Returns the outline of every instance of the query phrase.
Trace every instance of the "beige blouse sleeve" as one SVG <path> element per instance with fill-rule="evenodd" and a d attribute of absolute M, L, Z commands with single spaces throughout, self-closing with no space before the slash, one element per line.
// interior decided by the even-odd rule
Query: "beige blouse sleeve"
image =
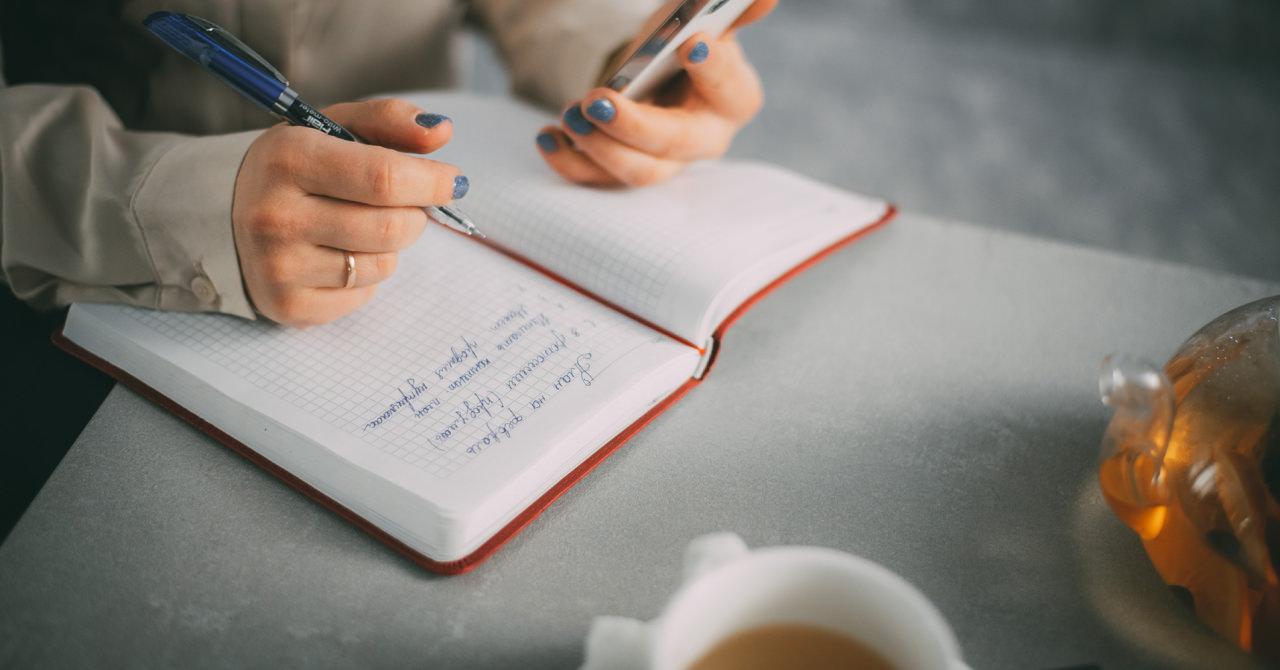
<path fill-rule="evenodd" d="M 161 309 L 193 311 L 219 311 L 248 318 L 254 316 L 242 285 L 231 225 L 231 205 L 235 176 L 255 132 L 203 137 L 125 130 L 114 112 L 94 89 L 82 86 L 24 85 L 0 88 L 0 266 L 4 280 L 19 298 L 44 309 L 79 301 L 123 303 Z"/>
<path fill-rule="evenodd" d="M 253 319 L 253 312 L 242 285 L 231 224 L 231 206 L 235 177 L 255 132 L 202 137 L 126 130 L 115 113 L 96 91 L 86 86 L 27 85 L 0 87 L 0 278 L 20 298 L 37 307 L 50 308 L 75 302 L 118 302 L 160 309 L 223 312 Z M 519 93 L 556 106 L 581 95 L 593 84 L 609 54 L 627 41 L 659 3 L 655 0 L 472 0 L 495 36 Z"/>
<path fill-rule="evenodd" d="M 556 107 L 565 104 L 584 94 L 595 82 L 610 55 L 633 37 L 645 21 L 662 3 L 657 0 L 472 0 L 472 4 L 495 38 L 518 94 Z"/>

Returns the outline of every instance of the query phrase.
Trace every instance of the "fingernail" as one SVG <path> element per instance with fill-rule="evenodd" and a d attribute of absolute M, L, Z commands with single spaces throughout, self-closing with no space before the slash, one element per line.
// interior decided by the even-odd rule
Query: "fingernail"
<path fill-rule="evenodd" d="M 606 98 L 599 98 L 592 102 L 587 108 L 587 114 L 597 121 L 606 122 L 612 121 L 616 115 L 616 108 L 612 101 Z"/>
<path fill-rule="evenodd" d="M 588 135 L 594 131 L 594 126 L 583 115 L 579 107 L 576 103 L 564 112 L 563 119 L 566 125 L 574 132 L 580 135 Z"/>
<path fill-rule="evenodd" d="M 689 63 L 702 63 L 709 57 L 709 48 L 706 43 L 699 41 L 690 52 L 688 56 Z"/>
<path fill-rule="evenodd" d="M 469 180 L 466 176 L 460 175 L 455 177 L 452 197 L 455 200 L 463 198 L 469 192 Z"/>
<path fill-rule="evenodd" d="M 559 146 L 555 136 L 549 132 L 542 132 L 536 138 L 537 144 L 541 150 L 547 153 L 552 153 L 558 150 Z"/>
<path fill-rule="evenodd" d="M 450 117 L 441 114 L 433 113 L 420 113 L 415 118 L 415 122 L 422 127 L 430 129 L 435 127 L 444 122 L 451 121 Z"/>

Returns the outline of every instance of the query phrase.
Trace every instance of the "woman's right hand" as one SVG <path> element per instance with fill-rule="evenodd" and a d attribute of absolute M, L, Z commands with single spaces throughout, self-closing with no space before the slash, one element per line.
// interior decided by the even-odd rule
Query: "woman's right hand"
<path fill-rule="evenodd" d="M 378 284 L 395 272 L 397 253 L 417 240 L 428 221 L 423 206 L 444 205 L 465 195 L 468 183 L 453 166 L 400 152 L 429 153 L 448 143 L 453 126 L 447 117 L 425 113 L 406 102 L 389 99 L 333 105 L 322 112 L 370 145 L 341 140 L 306 127 L 272 126 L 250 145 L 236 179 L 232 215 L 235 242 L 245 288 L 254 308 L 263 316 L 283 324 L 302 327 L 330 322 L 355 310 L 371 298 Z M 347 279 L 345 251 L 356 258 L 354 288 L 344 288 Z"/>

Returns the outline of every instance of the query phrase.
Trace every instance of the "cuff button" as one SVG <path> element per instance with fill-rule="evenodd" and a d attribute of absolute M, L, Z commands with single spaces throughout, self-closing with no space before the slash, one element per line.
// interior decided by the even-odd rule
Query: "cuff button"
<path fill-rule="evenodd" d="M 197 276 L 191 281 L 190 286 L 192 291 L 198 299 L 204 302 L 211 302 L 216 296 L 216 291 L 210 280 L 202 276 Z"/>

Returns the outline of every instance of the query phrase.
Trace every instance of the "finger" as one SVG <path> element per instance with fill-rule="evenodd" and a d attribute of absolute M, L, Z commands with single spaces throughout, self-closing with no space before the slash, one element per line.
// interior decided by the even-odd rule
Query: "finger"
<path fill-rule="evenodd" d="M 542 130 L 537 137 L 538 148 L 545 161 L 563 178 L 574 183 L 595 186 L 617 186 L 621 183 L 612 175 L 596 164 L 587 156 L 575 149 L 566 135 L 559 128 L 547 127 Z"/>
<path fill-rule="evenodd" d="M 347 142 L 305 129 L 297 128 L 284 131 L 301 131 L 295 136 L 299 151 L 290 153 L 283 168 L 293 176 L 295 183 L 307 193 L 383 207 L 432 206 L 445 204 L 466 194 L 469 183 L 454 166 L 405 154 L 384 147 Z"/>
<path fill-rule="evenodd" d="M 598 129 L 617 140 L 650 155 L 674 160 L 687 161 L 718 157 L 726 151 L 733 137 L 734 127 L 724 119 L 706 111 L 664 107 L 633 101 L 608 88 L 599 88 L 593 90 L 580 106 L 580 113 Z"/>
<path fill-rule="evenodd" d="M 757 21 L 772 12 L 778 3 L 778 0 L 757 0 L 738 18 L 730 28 L 730 32 L 736 30 L 749 24 Z"/>
<path fill-rule="evenodd" d="M 410 153 L 430 153 L 443 147 L 451 138 L 453 126 L 451 119 L 445 115 L 425 112 L 416 106 L 399 99 L 388 98 L 366 101 L 334 104 L 321 111 L 365 142 Z"/>
<path fill-rule="evenodd" d="M 272 309 L 265 314 L 268 318 L 287 325 L 304 328 L 330 322 L 349 314 L 368 302 L 375 295 L 376 285 L 366 287 L 349 289 L 306 289 L 291 291 L 278 299 Z"/>
<path fill-rule="evenodd" d="M 287 259 L 275 259 L 273 263 L 282 266 L 270 274 L 273 282 L 283 279 L 283 285 L 316 288 L 345 288 L 348 278 L 346 252 L 340 249 L 307 245 L 298 245 L 290 249 Z M 393 274 L 397 265 L 397 253 L 377 253 L 350 252 L 355 261 L 354 271 L 350 273 L 354 280 L 354 288 L 374 285 L 386 280 Z"/>
<path fill-rule="evenodd" d="M 318 245 L 361 252 L 390 252 L 402 250 L 413 244 L 422 233 L 428 221 L 425 211 L 419 207 L 376 207 L 319 196 L 312 196 L 313 204 L 298 215 L 303 221 L 302 236 L 308 241 Z"/>
<path fill-rule="evenodd" d="M 677 52 L 695 92 L 713 108 L 728 118 L 740 124 L 750 120 L 759 110 L 763 102 L 763 91 L 758 74 L 747 60 L 736 40 L 729 36 L 716 41 L 711 41 L 706 33 L 697 33 L 680 47 Z"/>
<path fill-rule="evenodd" d="M 598 132 L 589 124 L 584 127 L 575 122 L 571 122 L 571 127 L 587 132 L 573 132 L 572 138 L 576 147 L 596 164 L 624 184 L 630 186 L 644 186 L 662 181 L 677 173 L 683 166 L 682 162 L 653 156 L 624 144 L 602 132 Z M 569 112 L 578 109 L 577 105 L 570 107 Z"/>

